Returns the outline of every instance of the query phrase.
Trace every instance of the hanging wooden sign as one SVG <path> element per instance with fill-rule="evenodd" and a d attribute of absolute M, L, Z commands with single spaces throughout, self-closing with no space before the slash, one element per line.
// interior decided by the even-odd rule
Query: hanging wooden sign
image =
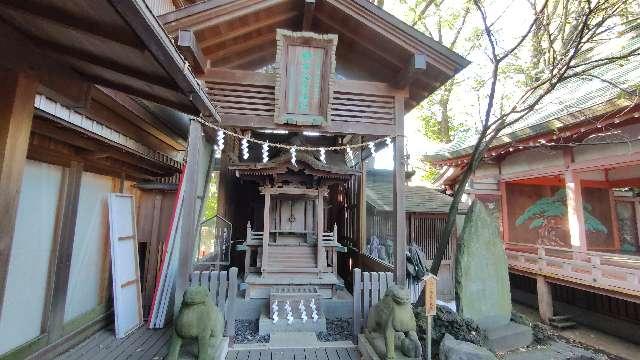
<path fill-rule="evenodd" d="M 332 34 L 322 35 L 305 32 L 299 33 L 278 29 L 276 38 L 277 43 L 276 66 L 277 64 L 275 94 L 276 103 L 275 114 L 275 123 L 282 124 L 309 125 L 324 125 L 330 123 L 330 104 L 332 96 L 335 73 L 335 53 L 338 37 Z"/>

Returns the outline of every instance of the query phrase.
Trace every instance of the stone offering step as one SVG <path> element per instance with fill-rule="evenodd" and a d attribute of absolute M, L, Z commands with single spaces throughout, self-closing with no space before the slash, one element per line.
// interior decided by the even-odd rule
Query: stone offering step
<path fill-rule="evenodd" d="M 555 328 L 562 329 L 572 328 L 576 326 L 577 325 L 575 322 L 569 321 L 566 321 L 562 322 L 550 322 L 550 325 Z"/>
<path fill-rule="evenodd" d="M 550 317 L 549 322 L 550 325 L 555 328 L 562 329 L 572 328 L 576 326 L 576 322 L 572 321 L 573 317 L 570 315 L 556 315 L 558 316 L 554 316 Z"/>
<path fill-rule="evenodd" d="M 561 321 L 572 320 L 573 316 L 571 315 L 558 315 L 554 316 L 549 317 L 549 321 Z"/>

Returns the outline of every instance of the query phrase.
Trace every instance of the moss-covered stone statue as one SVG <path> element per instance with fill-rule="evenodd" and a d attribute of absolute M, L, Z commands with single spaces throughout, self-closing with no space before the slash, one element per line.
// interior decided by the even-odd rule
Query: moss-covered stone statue
<path fill-rule="evenodd" d="M 201 286 L 189 287 L 184 293 L 182 303 L 178 315 L 174 321 L 174 330 L 170 345 L 169 352 L 166 360 L 178 360 L 180 350 L 184 340 L 193 340 L 197 341 L 198 347 L 198 360 L 210 360 L 210 346 L 218 346 L 223 335 L 224 327 L 224 317 L 220 310 L 213 303 L 209 297 L 209 291 L 205 288 Z"/>
<path fill-rule="evenodd" d="M 401 288 L 397 286 L 393 286 L 388 289 L 384 296 L 377 304 L 373 306 L 369 312 L 365 334 L 367 340 L 380 358 L 389 360 L 396 359 L 403 359 L 407 358 L 412 359 L 421 358 L 422 354 L 422 348 L 416 332 L 416 323 L 411 304 L 408 290 Z"/>

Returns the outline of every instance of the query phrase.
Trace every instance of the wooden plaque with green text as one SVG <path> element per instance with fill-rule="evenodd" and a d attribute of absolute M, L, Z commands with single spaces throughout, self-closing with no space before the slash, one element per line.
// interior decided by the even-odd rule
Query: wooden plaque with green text
<path fill-rule="evenodd" d="M 293 32 L 277 29 L 277 48 L 276 63 L 278 67 L 276 80 L 275 95 L 275 123 L 282 124 L 307 125 L 327 125 L 330 121 L 330 104 L 332 96 L 335 70 L 335 53 L 338 37 L 332 34 L 324 35 L 305 32 Z"/>

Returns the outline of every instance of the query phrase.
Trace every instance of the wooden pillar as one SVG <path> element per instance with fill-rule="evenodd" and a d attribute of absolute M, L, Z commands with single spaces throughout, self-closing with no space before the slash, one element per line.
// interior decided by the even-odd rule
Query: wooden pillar
<path fill-rule="evenodd" d="M 366 167 L 363 160 L 362 152 L 360 152 L 360 165 L 361 171 L 360 182 L 358 211 L 359 217 L 359 250 L 360 254 L 364 253 L 367 243 L 367 238 L 366 240 L 367 232 L 366 203 Z"/>
<path fill-rule="evenodd" d="M 326 260 L 326 256 L 324 248 L 322 244 L 322 239 L 324 231 L 324 189 L 320 188 L 318 189 L 317 212 L 317 234 L 318 238 L 317 243 L 317 267 L 319 272 L 323 272 L 325 270 Z"/>
<path fill-rule="evenodd" d="M 396 122 L 396 138 L 394 144 L 394 172 L 393 181 L 394 187 L 393 201 L 394 205 L 395 240 L 395 273 L 396 283 L 401 286 L 407 286 L 406 271 L 406 226 L 405 191 L 405 165 L 404 142 L 404 97 L 400 96 L 396 96 L 395 100 Z"/>
<path fill-rule="evenodd" d="M 4 300 L 4 294 L 8 272 L 11 249 L 16 220 L 19 196 L 27 153 L 34 107 L 35 96 L 37 87 L 37 81 L 28 75 L 11 72 L 0 72 L 0 194 L 0 314 Z"/>
<path fill-rule="evenodd" d="M 51 284 L 52 292 L 49 315 L 48 320 L 47 331 L 50 343 L 62 337 L 67 296 L 74 242 L 79 199 L 83 167 L 82 163 L 72 162 L 69 168 L 65 170 L 65 173 L 57 218 L 56 238 L 54 243 L 53 256 L 55 259 L 55 266 L 51 270 L 53 273 L 53 280 Z"/>
<path fill-rule="evenodd" d="M 184 189 L 182 202 L 180 236 L 180 246 L 178 256 L 178 266 L 176 272 L 174 314 L 179 310 L 182 300 L 183 293 L 187 286 L 189 277 L 193 267 L 193 261 L 196 232 L 196 225 L 199 209 L 196 209 L 197 197 L 198 178 L 200 171 L 198 168 L 199 160 L 201 156 L 203 142 L 205 141 L 201 125 L 198 121 L 192 120 L 190 126 L 187 153 L 187 162 L 183 179 L 183 183 Z"/>
<path fill-rule="evenodd" d="M 537 286 L 538 306 L 539 314 L 543 323 L 548 324 L 550 319 L 554 315 L 553 308 L 553 301 L 551 289 L 550 285 L 543 276 L 536 276 Z"/>
<path fill-rule="evenodd" d="M 616 251 L 619 251 L 621 246 L 620 236 L 618 226 L 618 219 L 616 209 L 615 199 L 613 189 L 609 189 L 609 193 L 610 211 L 611 215 L 612 233 L 614 247 Z"/>
<path fill-rule="evenodd" d="M 565 173 L 565 177 L 567 201 L 567 212 L 571 243 L 572 247 L 577 250 L 586 251 L 587 247 L 583 205 L 582 194 L 579 176 L 571 170 L 567 170 Z"/>
<path fill-rule="evenodd" d="M 271 200 L 270 193 L 266 188 L 264 194 L 265 198 L 264 199 L 263 222 L 263 235 L 262 258 L 262 265 L 261 269 L 263 276 L 267 270 L 268 272 L 268 249 L 270 234 L 270 204 Z"/>
<path fill-rule="evenodd" d="M 508 204 L 506 186 L 506 182 L 500 181 L 499 185 L 501 204 L 502 223 L 502 227 L 503 231 L 502 232 L 503 242 L 508 243 L 510 239 L 509 232 Z"/>

